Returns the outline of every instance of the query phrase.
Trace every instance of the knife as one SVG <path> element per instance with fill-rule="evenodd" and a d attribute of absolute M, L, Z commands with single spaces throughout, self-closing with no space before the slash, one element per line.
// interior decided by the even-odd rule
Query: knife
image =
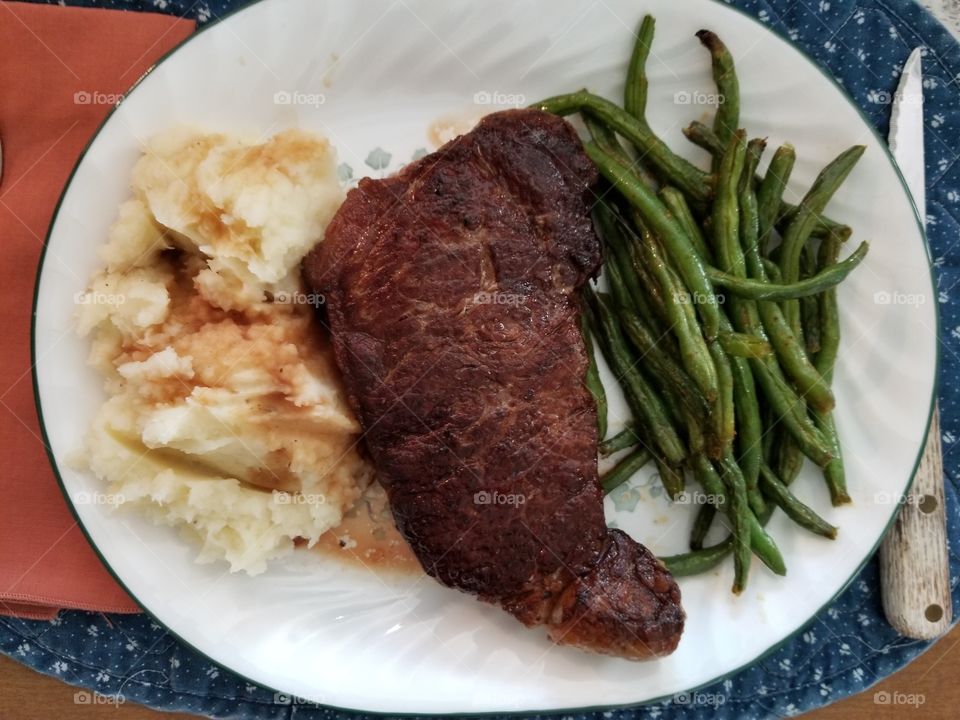
<path fill-rule="evenodd" d="M 884 611 L 889 622 L 901 634 L 914 639 L 934 639 L 950 628 L 952 614 L 944 497 L 943 470 L 938 408 L 935 404 L 925 448 L 907 498 L 883 542 L 880 551 L 881 592 Z M 915 48 L 905 64 L 893 104 L 889 136 L 889 145 L 921 217 L 925 219 L 925 184 L 924 139 L 921 49 Z"/>

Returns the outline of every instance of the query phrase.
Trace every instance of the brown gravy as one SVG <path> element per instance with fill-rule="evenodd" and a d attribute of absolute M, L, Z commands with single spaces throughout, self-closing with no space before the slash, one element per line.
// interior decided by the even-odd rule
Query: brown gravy
<path fill-rule="evenodd" d="M 412 550 L 396 528 L 385 492 L 379 484 L 374 481 L 357 502 L 345 515 L 340 525 L 321 536 L 315 547 L 320 552 L 352 564 L 376 570 L 386 570 L 411 575 L 418 575 L 424 573 Z"/>

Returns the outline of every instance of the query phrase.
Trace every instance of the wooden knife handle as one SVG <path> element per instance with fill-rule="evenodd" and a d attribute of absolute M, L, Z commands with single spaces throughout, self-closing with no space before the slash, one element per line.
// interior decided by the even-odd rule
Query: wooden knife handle
<path fill-rule="evenodd" d="M 943 469 L 938 407 L 935 407 L 925 449 L 907 499 L 881 545 L 880 560 L 882 601 L 887 619 L 899 633 L 914 639 L 932 639 L 941 635 L 951 626 L 952 608 L 944 500 Z"/>

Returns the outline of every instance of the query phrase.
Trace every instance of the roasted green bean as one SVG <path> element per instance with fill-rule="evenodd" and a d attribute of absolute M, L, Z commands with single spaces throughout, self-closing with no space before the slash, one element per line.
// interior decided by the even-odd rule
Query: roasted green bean
<path fill-rule="evenodd" d="M 695 34 L 711 55 L 713 76 L 718 92 L 718 105 L 713 124 L 713 130 L 722 146 L 728 144 L 739 127 L 739 117 L 740 105 L 739 84 L 732 55 L 726 46 L 715 33 L 707 30 L 701 30 Z M 713 172 L 719 171 L 720 159 L 714 156 Z"/>
<path fill-rule="evenodd" d="M 784 144 L 775 151 L 764 175 L 757 188 L 758 219 L 759 225 L 758 234 L 761 255 L 766 255 L 766 250 L 768 246 L 771 232 L 779 215 L 784 193 L 790 177 L 796 160 L 796 154 L 792 145 Z"/>
<path fill-rule="evenodd" d="M 588 364 L 585 383 L 595 402 L 597 415 L 597 423 L 598 437 L 601 441 L 607 435 L 607 414 L 608 410 L 606 394 L 599 373 L 594 351 L 593 338 L 595 334 L 595 329 L 590 327 L 589 315 L 585 312 L 581 312 L 581 330 L 588 358 Z"/>
<path fill-rule="evenodd" d="M 651 48 L 655 31 L 655 19 L 649 14 L 644 16 L 638 29 L 635 43 L 628 67 L 625 86 L 624 101 L 624 110 L 642 123 L 646 123 L 645 117 L 648 89 L 648 81 L 646 71 L 646 64 Z"/>
<path fill-rule="evenodd" d="M 712 185 L 710 176 L 671 150 L 648 126 L 614 104 L 585 90 L 553 97 L 533 105 L 544 111 L 563 116 L 579 112 L 589 113 L 610 127 L 633 144 L 663 182 L 676 186 L 690 197 L 701 203 L 706 203 L 712 195 Z"/>
<path fill-rule="evenodd" d="M 623 430 L 600 443 L 598 447 L 599 454 L 604 457 L 612 455 L 619 451 L 633 447 L 639 444 L 640 440 L 635 431 L 632 423 L 627 423 Z"/>
<path fill-rule="evenodd" d="M 763 490 L 772 501 L 785 512 L 788 517 L 802 527 L 814 533 L 830 539 L 835 539 L 838 529 L 827 522 L 808 506 L 803 503 L 792 494 L 789 489 L 772 471 L 769 467 L 764 464 L 761 468 L 761 486 Z"/>
<path fill-rule="evenodd" d="M 869 244 L 863 241 L 851 255 L 842 261 L 820 270 L 817 274 L 793 283 L 779 283 L 770 281 L 739 278 L 716 268 L 708 268 L 708 274 L 714 285 L 740 297 L 756 300 L 765 300 L 777 302 L 784 300 L 812 297 L 837 286 L 863 261 L 869 250 Z M 769 265 L 763 263 L 765 274 L 769 276 Z"/>
<path fill-rule="evenodd" d="M 808 240 L 827 204 L 842 183 L 850 173 L 865 150 L 865 146 L 857 145 L 843 152 L 823 169 L 799 205 L 797 213 L 786 229 L 779 252 L 779 264 L 784 282 L 793 282 L 799 279 L 799 267 L 801 250 Z M 784 311 L 788 325 L 797 334 L 800 326 L 799 305 L 796 301 L 787 300 Z"/>
<path fill-rule="evenodd" d="M 836 288 L 831 288 L 820 295 L 820 350 L 814 360 L 815 367 L 828 382 L 832 381 L 835 363 L 840 341 L 840 332 Z M 829 442 L 833 458 L 824 468 L 824 474 L 833 505 L 842 505 L 851 501 L 846 488 L 845 472 L 840 443 L 832 412 L 814 414 L 817 425 Z M 819 255 L 819 267 L 824 268 L 836 263 L 840 247 L 843 241 L 839 234 L 830 234 L 821 244 Z"/>
<path fill-rule="evenodd" d="M 681 464 L 686 456 L 686 450 L 670 420 L 661 398 L 648 383 L 639 370 L 622 335 L 615 310 L 607 297 L 593 293 L 588 290 L 586 294 L 594 309 L 605 339 L 602 348 L 609 364 L 620 382 L 624 384 L 629 404 L 635 417 L 642 420 L 656 446 L 671 463 Z"/>
<path fill-rule="evenodd" d="M 601 477 L 601 484 L 604 494 L 608 494 L 628 480 L 651 460 L 651 453 L 645 448 L 641 447 L 633 451 L 619 462 L 610 470 Z"/>

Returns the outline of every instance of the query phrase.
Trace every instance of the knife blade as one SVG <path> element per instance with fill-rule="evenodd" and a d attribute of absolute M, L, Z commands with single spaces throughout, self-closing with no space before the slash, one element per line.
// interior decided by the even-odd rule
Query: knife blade
<path fill-rule="evenodd" d="M 892 626 L 903 635 L 917 639 L 932 639 L 944 633 L 950 626 L 952 614 L 944 500 L 943 471 L 938 409 L 935 405 L 924 451 L 907 498 L 883 542 L 880 552 L 881 592 L 885 613 Z M 905 64 L 893 103 L 888 143 L 923 223 L 926 216 L 922 69 L 922 48 L 915 48 Z"/>

